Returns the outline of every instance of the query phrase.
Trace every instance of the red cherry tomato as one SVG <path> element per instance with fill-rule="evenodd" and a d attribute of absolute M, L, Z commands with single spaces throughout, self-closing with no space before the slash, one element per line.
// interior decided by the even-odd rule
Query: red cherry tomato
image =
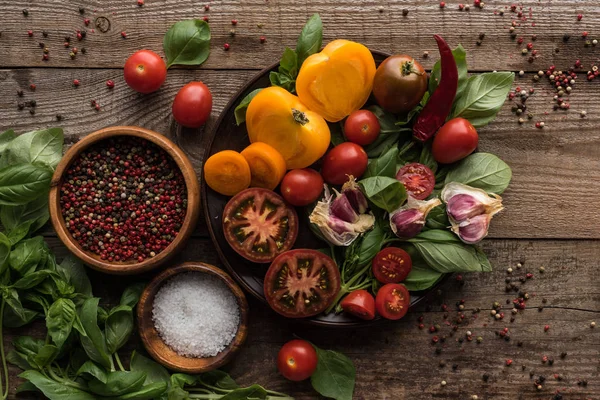
<path fill-rule="evenodd" d="M 410 255 L 402 249 L 395 247 L 388 247 L 377 253 L 372 262 L 372 267 L 375 278 L 380 282 L 385 284 L 390 283 L 398 283 L 404 280 L 410 272 L 412 268 L 412 261 Z"/>
<path fill-rule="evenodd" d="M 432 152 L 435 160 L 440 163 L 445 164 L 456 162 L 464 158 L 473 152 L 478 147 L 478 134 L 474 126 L 467 120 L 463 118 L 454 118 L 445 123 L 438 131 L 433 141 L 432 148 Z"/>
<path fill-rule="evenodd" d="M 277 361 L 277 367 L 280 373 L 286 378 L 292 381 L 301 381 L 310 377 L 314 372 L 317 366 L 318 358 L 316 351 L 312 345 L 306 341 L 297 339 L 288 342 L 279 350 Z"/>
<path fill-rule="evenodd" d="M 378 290 L 375 302 L 377 312 L 384 318 L 392 320 L 398 320 L 405 316 L 408 310 L 410 302 L 410 295 L 406 287 L 400 284 L 391 283 L 385 285 Z"/>
<path fill-rule="evenodd" d="M 312 203 L 319 199 L 324 189 L 324 183 L 323 179 L 319 173 L 313 169 L 306 168 L 304 169 L 295 169 L 288 172 L 284 177 L 281 183 L 280 190 L 283 198 L 289 203 L 295 206 L 304 206 Z"/>
<path fill-rule="evenodd" d="M 367 167 L 368 161 L 368 156 L 362 147 L 354 143 L 348 142 L 344 142 L 333 148 L 325 155 L 321 173 L 325 181 L 331 184 L 338 185 L 345 183 L 348 179 L 348 174 L 358 178 L 363 175 Z"/>
<path fill-rule="evenodd" d="M 435 184 L 435 177 L 430 168 L 423 164 L 417 163 L 411 163 L 402 167 L 397 173 L 396 178 L 403 183 L 408 193 L 414 198 L 418 200 L 422 200 L 428 197 L 433 191 Z"/>
<path fill-rule="evenodd" d="M 349 115 L 344 124 L 344 134 L 349 141 L 357 144 L 363 146 L 373 143 L 376 140 L 380 133 L 380 124 L 375 114 L 368 110 L 357 110 Z"/>
<path fill-rule="evenodd" d="M 372 320 L 375 316 L 375 301 L 372 295 L 368 291 L 360 289 L 362 290 L 356 290 L 347 295 L 340 304 L 344 312 L 348 313 L 365 320 Z"/>
<path fill-rule="evenodd" d="M 124 68 L 124 78 L 127 84 L 134 90 L 138 92 L 147 94 L 158 90 L 164 82 L 166 78 L 167 70 L 166 65 L 162 58 L 157 54 L 149 50 L 139 50 L 127 59 Z"/>
<path fill-rule="evenodd" d="M 173 116 L 178 123 L 186 127 L 193 128 L 198 128 L 204 124 L 209 118 L 212 108 L 212 96 L 208 87 L 202 82 L 190 82 L 179 90 L 174 100 L 172 108 Z"/>

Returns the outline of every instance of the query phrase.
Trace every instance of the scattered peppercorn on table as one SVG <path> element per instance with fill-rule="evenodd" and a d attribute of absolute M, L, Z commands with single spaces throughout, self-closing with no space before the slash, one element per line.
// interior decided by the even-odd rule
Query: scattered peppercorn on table
<path fill-rule="evenodd" d="M 596 200 L 600 194 L 600 153 L 597 46 L 600 30 L 600 16 L 596 2 L 541 1 L 456 3 L 419 0 L 369 2 L 324 0 L 317 3 L 294 0 L 179 2 L 172 0 L 106 0 L 101 2 L 57 0 L 38 2 L 0 0 L 0 132 L 10 128 L 19 133 L 52 126 L 63 126 L 67 143 L 72 143 L 94 131 L 112 125 L 138 125 L 167 135 L 187 153 L 200 177 L 205 149 L 212 140 L 209 133 L 224 106 L 258 71 L 280 59 L 283 48 L 295 46 L 297 36 L 310 14 L 320 13 L 325 29 L 324 45 L 339 37 L 361 43 L 370 49 L 412 56 L 430 72 L 439 57 L 433 34 L 441 34 L 452 49 L 461 44 L 466 50 L 470 75 L 491 70 L 516 72 L 513 88 L 494 122 L 479 130 L 479 150 L 496 154 L 513 169 L 513 181 L 502 197 L 505 210 L 495 216 L 488 238 L 481 243 L 493 267 L 493 272 L 452 276 L 402 320 L 360 330 L 330 330 L 291 323 L 248 295 L 251 310 L 248 338 L 238 356 L 224 368 L 242 385 L 259 384 L 301 400 L 318 398 L 308 382 L 293 383 L 279 375 L 275 366 L 279 348 L 296 335 L 324 348 L 342 352 L 354 361 L 357 371 L 354 399 L 596 399 L 600 390 L 600 327 L 600 210 Z M 122 65 L 136 50 L 147 49 L 162 53 L 163 34 L 178 20 L 204 17 L 212 31 L 210 58 L 199 68 L 172 67 L 161 90 L 147 96 L 134 92 L 125 84 Z M 179 87 L 201 79 L 211 90 L 214 104 L 208 124 L 202 129 L 179 128 L 172 118 L 171 105 Z M 221 266 L 204 221 L 200 221 L 192 238 L 170 264 L 196 260 Z M 114 306 L 126 285 L 154 277 L 158 272 L 133 277 L 116 277 L 89 270 L 95 295 Z M 22 329 L 4 329 L 4 342 L 8 350 L 14 337 L 25 335 L 44 337 L 46 325 L 41 321 Z M 59 260 L 68 252 L 49 225 L 42 233 Z M 21 369 L 10 365 L 9 398 L 14 399 Z M 126 345 L 124 352 L 141 347 L 137 338 Z M 27 391 L 17 398 L 36 399 L 40 396 Z"/>

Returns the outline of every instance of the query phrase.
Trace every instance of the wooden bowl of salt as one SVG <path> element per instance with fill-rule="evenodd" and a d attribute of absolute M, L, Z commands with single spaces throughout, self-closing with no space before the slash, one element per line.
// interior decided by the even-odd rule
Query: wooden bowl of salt
<path fill-rule="evenodd" d="M 145 348 L 152 358 L 169 369 L 185 373 L 196 374 L 219 368 L 233 358 L 247 337 L 248 305 L 244 293 L 228 274 L 214 266 L 200 262 L 189 262 L 167 269 L 152 280 L 142 293 L 137 309 L 139 333 Z"/>

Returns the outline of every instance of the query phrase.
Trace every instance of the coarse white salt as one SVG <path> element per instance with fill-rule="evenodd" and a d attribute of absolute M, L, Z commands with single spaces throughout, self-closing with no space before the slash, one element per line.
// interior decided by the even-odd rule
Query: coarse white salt
<path fill-rule="evenodd" d="M 190 272 L 174 276 L 162 285 L 155 297 L 153 304 L 153 322 L 163 341 L 180 355 L 190 357 L 206 357 L 215 356 L 229 345 L 237 333 L 240 321 L 240 313 L 237 299 L 226 284 L 218 278 L 205 273 L 195 272 Z"/>

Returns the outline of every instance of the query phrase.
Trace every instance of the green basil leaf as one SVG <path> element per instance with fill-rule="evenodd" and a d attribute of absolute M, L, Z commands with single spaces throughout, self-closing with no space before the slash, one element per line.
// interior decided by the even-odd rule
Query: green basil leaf
<path fill-rule="evenodd" d="M 41 368 L 45 367 L 53 361 L 59 353 L 59 349 L 55 346 L 50 344 L 45 344 L 39 351 L 37 355 L 36 355 L 34 359 L 37 366 Z"/>
<path fill-rule="evenodd" d="M 165 393 L 168 387 L 167 383 L 163 382 L 158 382 L 150 384 L 144 386 L 140 389 L 136 391 L 119 396 L 112 397 L 113 400 L 148 400 L 159 399 L 161 395 Z"/>
<path fill-rule="evenodd" d="M 5 149 L 11 141 L 17 137 L 16 133 L 11 129 L 8 130 L 1 133 L 0 134 L 0 155 Z"/>
<path fill-rule="evenodd" d="M 460 239 L 454 234 L 448 230 L 436 229 L 430 229 L 432 230 L 423 231 L 409 241 L 414 242 L 424 242 L 447 243 L 461 243 Z"/>
<path fill-rule="evenodd" d="M 25 204 L 41 196 L 45 195 L 48 191 L 50 182 L 53 172 L 49 167 L 41 165 L 27 164 L 16 164 L 0 169 L 0 205 L 6 205 L 13 206 Z"/>
<path fill-rule="evenodd" d="M 54 273 L 49 270 L 40 270 L 28 274 L 24 276 L 15 282 L 12 286 L 13 288 L 22 290 L 31 288 L 36 286 Z"/>
<path fill-rule="evenodd" d="M 13 340 L 13 345 L 17 351 L 21 353 L 26 357 L 33 357 L 38 354 L 38 353 L 45 344 L 44 340 L 38 339 L 28 336 L 20 336 Z"/>
<path fill-rule="evenodd" d="M 64 383 L 55 381 L 46 377 L 39 372 L 33 370 L 29 370 L 20 374 L 19 377 L 28 380 L 34 385 L 47 397 L 51 400 L 97 400 L 97 397 L 84 391 L 64 384 Z"/>
<path fill-rule="evenodd" d="M 62 152 L 64 139 L 63 130 L 60 128 L 52 128 L 45 130 L 37 131 L 32 140 L 30 151 L 30 163 L 42 163 L 54 168 L 55 168 L 62 157 Z"/>
<path fill-rule="evenodd" d="M 102 383 L 107 383 L 107 376 L 108 374 L 106 370 L 102 367 L 90 360 L 88 360 L 76 371 L 76 376 L 79 377 L 80 375 L 87 374 L 90 376 L 95 378 Z"/>
<path fill-rule="evenodd" d="M 301 67 L 304 61 L 311 55 L 320 51 L 322 44 L 323 28 L 321 19 L 319 14 L 313 14 L 309 19 L 303 28 L 297 42 L 296 48 L 297 60 L 297 65 Z"/>
<path fill-rule="evenodd" d="M 189 392 L 186 391 L 180 387 L 176 386 L 171 386 L 169 390 L 168 391 L 168 395 L 167 400 L 188 400 L 189 398 Z"/>
<path fill-rule="evenodd" d="M 109 353 L 114 353 L 126 343 L 132 332 L 134 327 L 132 307 L 120 305 L 111 310 L 105 323 L 106 344 Z"/>
<path fill-rule="evenodd" d="M 42 259 L 43 255 L 47 248 L 44 241 L 43 237 L 37 235 L 36 237 L 19 242 L 10 254 L 9 259 L 9 263 L 12 269 L 19 273 L 22 277 L 34 271 Z"/>
<path fill-rule="evenodd" d="M 278 69 L 280 73 L 286 72 L 291 78 L 296 78 L 298 74 L 298 58 L 296 52 L 290 48 L 286 47 L 281 58 L 279 67 Z"/>
<path fill-rule="evenodd" d="M 30 224 L 28 232 L 32 233 L 44 226 L 49 219 L 48 200 L 48 196 L 40 196 L 34 200 L 25 204 L 16 206 L 2 206 L 0 209 L 0 220 L 5 229 L 10 232 L 25 224 L 29 223 Z"/>
<path fill-rule="evenodd" d="M 48 331 L 48 333 L 58 348 L 61 348 L 69 336 L 71 332 L 76 315 L 76 307 L 72 300 L 69 299 L 59 298 L 49 308 L 46 318 L 46 324 Z"/>
<path fill-rule="evenodd" d="M 84 267 L 81 261 L 72 255 L 68 255 L 62 262 L 60 265 L 57 265 L 57 272 L 62 276 L 64 280 L 71 284 L 76 292 L 88 297 L 93 297 L 91 284 Z"/>
<path fill-rule="evenodd" d="M 359 248 L 359 256 L 357 264 L 359 268 L 360 267 L 364 266 L 371 262 L 371 261 L 381 249 L 382 247 L 385 234 L 381 226 L 381 221 L 376 219 L 375 223 L 372 229 L 364 234 Z"/>
<path fill-rule="evenodd" d="M 78 313 L 83 327 L 87 335 L 88 336 L 80 335 L 80 340 L 83 347 L 86 352 L 91 359 L 107 368 L 111 367 L 110 357 L 109 357 L 105 341 L 104 336 L 97 323 L 98 304 L 99 300 L 98 298 L 90 298 L 85 300 L 81 308 Z"/>
<path fill-rule="evenodd" d="M 360 187 L 367 198 L 375 205 L 383 210 L 390 212 L 394 211 L 406 201 L 407 197 L 406 191 L 404 185 L 399 181 L 394 178 L 379 176 L 364 179 L 359 182 Z"/>
<path fill-rule="evenodd" d="M 444 274 L 430 268 L 426 265 L 421 266 L 413 264 L 412 268 L 409 274 L 402 283 L 410 291 L 420 291 L 425 290 L 433 286 L 442 278 Z"/>
<path fill-rule="evenodd" d="M 207 372 L 200 374 L 200 379 L 202 383 L 217 387 L 221 389 L 228 390 L 233 390 L 239 388 L 239 386 L 231 376 L 225 372 L 220 370 L 215 370 Z"/>
<path fill-rule="evenodd" d="M 186 374 L 178 373 L 171 375 L 171 386 L 183 388 L 186 385 L 195 385 L 198 380 L 199 380 L 200 376 L 194 376 Z"/>
<path fill-rule="evenodd" d="M 386 176 L 392 178 L 394 178 L 396 174 L 396 167 L 399 149 L 396 147 L 392 147 L 379 157 L 370 161 L 366 171 L 363 175 L 363 179 L 371 177 L 380 176 Z"/>
<path fill-rule="evenodd" d="M 311 378 L 311 382 L 313 387 L 317 392 L 326 397 L 338 400 L 352 400 L 354 391 L 356 371 L 354 366 L 351 360 L 343 354 L 329 350 L 323 350 L 313 345 L 317 351 L 318 361 L 317 367 Z"/>
<path fill-rule="evenodd" d="M 2 321 L 4 327 L 13 328 L 18 328 L 29 324 L 40 315 L 37 311 L 31 310 L 27 308 L 21 307 L 18 315 L 11 307 L 5 309 Z"/>
<path fill-rule="evenodd" d="M 434 174 L 436 173 L 438 166 L 437 162 L 436 161 L 433 156 L 432 152 L 430 148 L 430 144 L 425 144 L 422 149 L 420 155 L 419 159 L 419 163 L 423 164 L 430 168 Z"/>
<path fill-rule="evenodd" d="M 108 374 L 106 382 L 104 383 L 97 379 L 93 379 L 87 383 L 90 391 L 101 396 L 120 396 L 131 392 L 136 391 L 142 387 L 146 378 L 146 373 L 139 371 L 113 371 Z"/>
<path fill-rule="evenodd" d="M 259 88 L 254 90 L 244 97 L 235 109 L 234 112 L 236 123 L 238 126 L 245 122 L 247 109 L 251 101 L 263 88 Z"/>
<path fill-rule="evenodd" d="M 9 256 L 10 258 L 12 244 L 10 240 L 4 233 L 0 232 L 0 274 L 3 274 L 9 264 Z"/>
<path fill-rule="evenodd" d="M 153 383 L 168 383 L 170 378 L 170 374 L 163 366 L 152 360 L 146 357 L 145 357 L 134 351 L 131 357 L 130 363 L 130 367 L 131 371 L 140 371 L 146 373 L 146 379 L 144 383 L 146 385 Z"/>
<path fill-rule="evenodd" d="M 41 393 L 41 392 L 34 384 L 29 381 L 24 381 L 26 382 L 23 382 L 16 388 L 15 393 L 18 394 L 24 392 L 32 392 L 30 391 Z"/>
<path fill-rule="evenodd" d="M 255 384 L 249 387 L 235 389 L 224 396 L 219 399 L 221 400 L 251 400 L 266 399 L 268 394 L 268 393 L 261 385 Z"/>
<path fill-rule="evenodd" d="M 23 239 L 28 235 L 31 223 L 32 222 L 25 222 L 8 232 L 8 238 L 10 242 L 11 245 L 15 245 Z"/>
<path fill-rule="evenodd" d="M 341 120 L 339 123 L 330 125 L 331 143 L 334 147 L 346 141 L 343 131 L 343 124 Z"/>
<path fill-rule="evenodd" d="M 495 155 L 488 153 L 475 153 L 462 160 L 451 168 L 448 172 L 445 179 L 445 183 L 456 182 L 481 189 L 489 193 L 501 194 L 508 186 L 512 177 L 512 172 L 510 167 L 503 161 Z"/>
<path fill-rule="evenodd" d="M 426 218 L 426 227 L 433 229 L 447 229 L 450 225 L 446 211 L 446 207 L 443 203 L 442 205 L 432 208 Z"/>
<path fill-rule="evenodd" d="M 210 50 L 210 43 L 211 35 L 209 26 L 205 21 L 194 19 L 188 20 L 180 21 L 171 26 L 165 35 L 163 41 L 163 47 L 167 60 L 167 69 L 175 64 L 184 65 L 200 65 L 208 58 Z"/>
<path fill-rule="evenodd" d="M 137 304 L 144 289 L 147 284 L 139 282 L 131 285 L 126 288 L 123 293 L 120 300 L 120 305 L 124 306 L 128 306 L 133 309 Z"/>
<path fill-rule="evenodd" d="M 377 118 L 380 125 L 380 135 L 386 135 L 391 133 L 395 133 L 403 131 L 403 128 L 399 128 L 397 125 L 398 120 L 395 115 L 386 111 L 381 107 L 377 105 L 373 105 L 366 108 L 370 111 L 374 113 Z"/>
<path fill-rule="evenodd" d="M 278 86 L 283 88 L 291 93 L 295 93 L 295 79 L 285 72 L 279 72 L 271 71 L 269 75 L 270 83 L 271 81 L 272 86 Z"/>
<path fill-rule="evenodd" d="M 27 370 L 33 368 L 29 363 L 26 356 L 23 354 L 15 350 L 11 350 L 7 355 L 7 361 L 12 364 L 17 366 L 23 370 Z"/>
<path fill-rule="evenodd" d="M 399 141 L 402 134 L 398 132 L 388 134 L 384 135 L 380 134 L 378 138 L 372 143 L 364 147 L 365 151 L 370 158 L 378 157 L 393 147 L 397 148 L 397 144 Z"/>
<path fill-rule="evenodd" d="M 459 44 L 452 52 L 458 71 L 458 85 L 456 95 L 454 101 L 456 102 L 465 89 L 468 76 L 468 71 L 466 59 L 466 50 Z M 441 74 L 441 65 L 439 59 L 434 65 L 429 78 L 429 87 L 428 91 L 430 94 L 434 92 L 438 85 Z"/>
<path fill-rule="evenodd" d="M 15 165 L 23 163 L 31 163 L 31 152 L 30 152 L 32 141 L 37 131 L 32 131 L 17 136 L 17 137 L 12 140 L 5 146 L 0 158 L 0 168 L 4 168 L 11 165 Z"/>
<path fill-rule="evenodd" d="M 486 125 L 493 120 L 505 101 L 506 97 L 512 86 L 514 76 L 514 72 L 490 72 L 475 75 L 469 78 L 463 95 L 455 101 L 451 114 L 451 118 L 461 117 L 467 119 L 476 127 L 481 127 Z"/>

